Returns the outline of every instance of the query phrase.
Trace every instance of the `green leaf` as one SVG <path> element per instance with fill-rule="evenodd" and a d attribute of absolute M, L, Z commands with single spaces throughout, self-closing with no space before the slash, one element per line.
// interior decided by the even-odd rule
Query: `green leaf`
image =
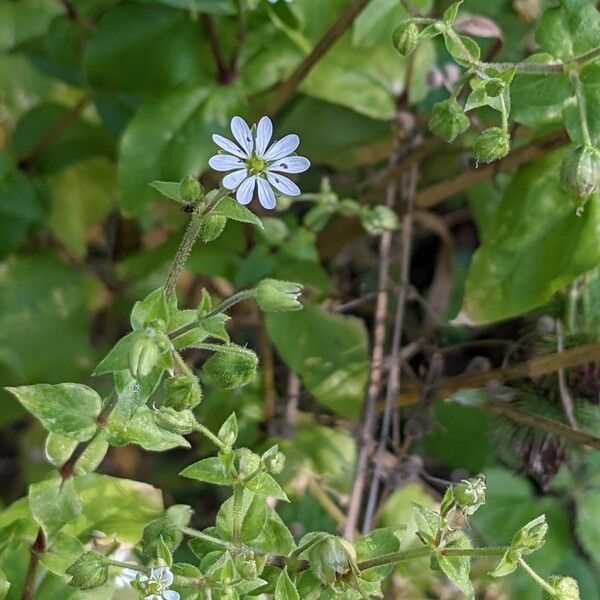
<path fill-rule="evenodd" d="M 70 566 L 85 552 L 85 547 L 81 541 L 76 537 L 63 531 L 60 531 L 49 548 L 40 558 L 40 562 L 51 572 L 62 577 L 66 577 L 65 571 Z"/>
<path fill-rule="evenodd" d="M 0 572 L 0 600 L 2 600 L 6 597 L 11 586 L 11 585 L 7 578 L 5 574 L 1 569 Z"/>
<path fill-rule="evenodd" d="M 35 170 L 47 173 L 53 173 L 94 156 L 101 156 L 111 159 L 114 154 L 114 144 L 109 134 L 99 126 L 79 117 L 70 124 L 52 144 L 45 148 L 35 159 Z M 12 151 L 21 158 L 25 157 L 56 129 L 58 124 L 69 118 L 70 109 L 64 106 L 48 103 L 42 103 L 33 108 L 20 119 L 12 136 Z"/>
<path fill-rule="evenodd" d="M 232 14 L 234 11 L 232 4 L 232 0 L 157 0 L 161 3 L 171 7 L 183 9 L 192 13 L 199 12 L 218 15 Z"/>
<path fill-rule="evenodd" d="M 284 569 L 278 578 L 275 590 L 274 600 L 300 600 L 299 594 L 294 584 L 287 573 L 287 569 Z"/>
<path fill-rule="evenodd" d="M 128 124 L 121 141 L 118 171 L 122 205 L 127 213 L 138 213 L 155 198 L 155 194 L 148 184 L 158 178 L 169 180 L 180 180 L 184 175 L 204 170 L 211 155 L 215 154 L 217 149 L 211 138 L 212 134 L 222 130 L 222 125 L 237 102 L 236 91 L 226 88 L 215 89 L 207 86 L 174 91 L 159 97 L 148 98 Z"/>
<path fill-rule="evenodd" d="M 301 377 L 306 388 L 323 404 L 344 417 L 356 418 L 360 413 L 368 377 L 368 342 L 364 322 L 354 318 L 331 314 L 311 304 L 305 304 L 304 309 L 297 312 L 265 315 L 269 334 L 281 356 L 291 369 Z"/>
<path fill-rule="evenodd" d="M 125 3 L 113 7 L 104 14 L 87 46 L 84 60 L 87 79 L 95 88 L 120 92 L 162 92 L 181 85 L 193 86 L 205 81 L 209 75 L 207 67 L 210 63 L 199 22 L 193 22 L 186 13 L 157 4 L 143 3 Z"/>
<path fill-rule="evenodd" d="M 426 508 L 413 501 L 412 506 L 414 518 L 417 526 L 417 531 L 425 538 L 429 540 L 434 540 L 442 526 L 442 521 L 440 515 L 432 510 Z"/>
<path fill-rule="evenodd" d="M 35 187 L 27 177 L 15 168 L 7 154 L 0 153 L 0 258 L 4 257 L 20 243 L 30 226 L 40 221 L 43 213 L 37 195 Z"/>
<path fill-rule="evenodd" d="M 171 318 L 175 313 L 177 309 L 176 302 L 176 298 L 174 295 L 167 301 L 164 292 L 164 288 L 160 287 L 152 292 L 145 298 L 135 303 L 131 312 L 131 325 L 134 330 L 141 330 L 147 327 L 153 320 L 160 319 L 167 327 Z"/>
<path fill-rule="evenodd" d="M 551 7 L 544 11 L 537 25 L 535 33 L 535 38 L 541 49 L 558 59 L 567 60 L 573 56 L 573 42 L 571 37 L 571 33 L 564 9 L 560 7 Z"/>
<path fill-rule="evenodd" d="M 475 255 L 468 276 L 462 315 L 471 322 L 481 324 L 508 318 L 538 307 L 548 301 L 554 293 L 600 262 L 600 247 L 597 242 L 597 232 L 600 225 L 600 199 L 592 198 L 588 203 L 582 216 L 578 217 L 568 197 L 559 187 L 557 174 L 565 151 L 558 151 L 521 168 L 506 190 L 503 200 L 486 229 L 490 233 Z"/>
<path fill-rule="evenodd" d="M 59 468 L 69 459 L 78 444 L 77 440 L 55 433 L 49 433 L 46 441 L 45 450 L 48 460 L 55 466 Z M 95 470 L 99 465 L 103 459 L 108 449 L 108 443 L 102 431 L 89 445 L 83 454 L 77 461 L 75 465 L 75 472 L 77 475 L 86 474 Z"/>
<path fill-rule="evenodd" d="M 468 598 L 474 598 L 474 590 L 470 578 L 470 573 L 471 559 L 467 556 L 448 556 L 438 553 L 437 558 L 439 566 L 447 576 Z M 470 548 L 472 547 L 467 538 L 463 536 L 446 547 L 450 548 Z"/>
<path fill-rule="evenodd" d="M 47 539 L 52 540 L 64 525 L 72 521 L 82 513 L 83 509 L 82 502 L 72 477 L 64 482 L 60 477 L 54 477 L 29 486 L 29 502 L 32 515 L 42 528 Z"/>
<path fill-rule="evenodd" d="M 233 446 L 238 436 L 238 425 L 236 415 L 235 413 L 232 413 L 223 424 L 219 430 L 218 434 L 218 438 L 223 442 L 229 446 Z"/>
<path fill-rule="evenodd" d="M 233 485 L 235 478 L 231 475 L 226 473 L 223 463 L 219 457 L 210 457 L 199 461 L 185 468 L 179 475 L 189 478 L 218 485 Z"/>
<path fill-rule="evenodd" d="M 444 32 L 444 39 L 447 50 L 457 63 L 466 67 L 470 66 L 470 62 L 473 60 L 478 61 L 481 55 L 481 51 L 477 43 L 472 38 L 465 36 L 458 36 L 458 40 L 452 36 Z"/>
<path fill-rule="evenodd" d="M 204 329 L 208 334 L 209 337 L 213 337 L 228 343 L 230 342 L 230 337 L 225 327 L 230 318 L 227 314 L 218 314 L 211 317 L 206 317 L 200 320 L 200 328 Z"/>
<path fill-rule="evenodd" d="M 56 238 L 62 242 L 79 258 L 83 258 L 87 250 L 87 239 L 91 229 L 101 223 L 116 203 L 116 173 L 113 165 L 105 159 L 97 156 L 51 176 L 48 180 L 52 198 L 52 206 L 49 218 L 49 225 Z"/>
<path fill-rule="evenodd" d="M 65 526 L 65 531 L 77 537 L 84 536 L 87 540 L 92 531 L 103 532 L 111 544 L 114 538 L 122 543 L 135 545 L 141 538 L 144 527 L 151 521 L 163 515 L 164 509 L 161 491 L 151 485 L 136 481 L 96 474 L 75 478 L 75 483 L 83 504 L 83 512 L 79 518 Z"/>
<path fill-rule="evenodd" d="M 117 409 L 114 414 L 120 414 L 120 420 L 125 424 L 134 416 L 140 407 L 144 405 L 153 394 L 161 380 L 163 373 L 163 367 L 160 363 L 147 377 L 140 380 L 134 378 L 129 369 L 118 371 L 114 373 L 115 388 L 118 394 L 119 398 Z"/>
<path fill-rule="evenodd" d="M 37 418 L 47 430 L 59 434 L 64 435 L 78 441 L 84 441 L 90 438 L 95 432 L 97 428 L 95 420 L 100 412 L 102 405 L 102 400 L 95 390 L 80 384 L 67 383 L 55 385 L 43 384 L 14 388 L 10 387 L 6 389 L 16 396 L 23 406 Z"/>
<path fill-rule="evenodd" d="M 263 496 L 269 496 L 279 500 L 289 501 L 287 496 L 281 487 L 273 477 L 267 473 L 262 472 L 244 483 L 247 489 L 256 494 Z"/>
<path fill-rule="evenodd" d="M 152 410 L 143 404 L 135 412 L 131 417 L 120 410 L 114 411 L 105 427 L 108 442 L 112 445 L 120 446 L 132 443 L 140 446 L 146 450 L 160 452 L 178 447 L 191 448 L 190 444 L 184 437 L 161 428 L 156 424 Z"/>
<path fill-rule="evenodd" d="M 128 355 L 135 342 L 143 335 L 138 332 L 131 332 L 120 339 L 96 367 L 93 373 L 95 376 L 127 370 L 129 369 Z"/>
<path fill-rule="evenodd" d="M 464 0 L 460 0 L 455 2 L 448 8 L 444 11 L 443 15 L 443 19 L 446 24 L 451 25 L 456 21 L 460 7 Z"/>
<path fill-rule="evenodd" d="M 266 523 L 268 514 L 273 510 L 268 507 L 265 497 L 251 493 L 247 490 L 244 490 L 242 502 L 242 515 L 241 536 L 243 542 L 249 544 L 261 535 Z M 230 498 L 223 503 L 217 515 L 216 524 L 218 529 L 222 532 L 225 539 L 233 540 L 233 498 Z"/>
<path fill-rule="evenodd" d="M 153 181 L 148 184 L 158 191 L 163 195 L 170 199 L 174 200 L 180 204 L 184 204 L 181 198 L 180 189 L 180 182 Z"/>
<path fill-rule="evenodd" d="M 217 207 L 211 213 L 212 215 L 223 216 L 236 221 L 255 225 L 261 229 L 264 228 L 261 220 L 251 211 L 237 202 L 231 197 L 227 196 L 221 200 Z"/>
<path fill-rule="evenodd" d="M 403 537 L 406 531 L 406 526 L 378 528 L 374 530 L 366 536 L 360 538 L 356 543 L 356 549 L 357 559 L 359 562 L 387 554 L 399 551 Z M 369 572 L 376 572 L 381 578 L 386 577 L 393 571 L 394 567 L 392 564 L 374 569 L 370 569 Z"/>
<path fill-rule="evenodd" d="M 600 556 L 600 491 L 590 491 L 579 496 L 577 500 L 576 527 L 578 538 L 581 542 L 590 556 Z"/>
<path fill-rule="evenodd" d="M 493 577 L 499 578 L 511 574 L 516 570 L 518 566 L 518 553 L 510 548 L 504 555 L 499 563 L 496 567 L 490 574 Z"/>

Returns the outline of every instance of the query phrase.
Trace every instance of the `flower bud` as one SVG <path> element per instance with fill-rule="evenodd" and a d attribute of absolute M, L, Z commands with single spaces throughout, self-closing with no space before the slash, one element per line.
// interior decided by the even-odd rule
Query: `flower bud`
<path fill-rule="evenodd" d="M 508 154 L 510 150 L 510 138 L 508 132 L 499 127 L 492 127 L 483 131 L 476 140 L 474 145 L 473 152 L 477 160 L 484 163 L 490 163 L 502 158 Z"/>
<path fill-rule="evenodd" d="M 553 576 L 548 579 L 548 584 L 554 588 L 555 592 L 553 595 L 548 591 L 544 590 L 544 600 L 580 600 L 579 586 L 576 580 L 570 577 Z"/>
<path fill-rule="evenodd" d="M 192 408 L 201 402 L 202 398 L 202 389 L 196 377 L 182 374 L 170 378 L 165 381 L 165 385 L 166 397 L 165 406 L 173 409 L 179 411 Z"/>
<path fill-rule="evenodd" d="M 258 566 L 253 551 L 246 551 L 236 556 L 234 562 L 236 568 L 241 577 L 246 580 L 254 580 L 258 575 Z"/>
<path fill-rule="evenodd" d="M 205 362 L 203 366 L 203 371 L 209 375 L 219 387 L 226 389 L 231 389 L 241 387 L 251 382 L 255 377 L 258 365 L 258 357 L 253 351 L 237 346 L 232 347 L 228 346 L 228 350 L 216 353 Z"/>
<path fill-rule="evenodd" d="M 406 56 L 412 53 L 418 44 L 419 32 L 418 26 L 411 20 L 406 20 L 399 25 L 394 31 L 392 35 L 392 41 L 395 48 L 402 56 Z"/>
<path fill-rule="evenodd" d="M 108 578 L 108 563 L 106 557 L 94 552 L 87 552 L 79 557 L 71 566 L 66 569 L 66 574 L 73 576 L 69 583 L 70 586 L 83 590 L 93 589 L 101 586 L 105 584 Z"/>
<path fill-rule="evenodd" d="M 524 554 L 529 554 L 541 548 L 544 543 L 548 527 L 545 518 L 545 514 L 528 523 L 515 534 L 511 544 L 512 549 L 522 552 Z"/>
<path fill-rule="evenodd" d="M 241 448 L 236 450 L 237 460 L 237 470 L 240 477 L 244 479 L 251 475 L 255 474 L 260 467 L 261 463 L 260 457 L 257 454 L 246 448 Z"/>
<path fill-rule="evenodd" d="M 155 423 L 161 428 L 180 435 L 187 435 L 197 430 L 197 421 L 192 411 L 188 409 L 180 411 L 164 406 L 153 412 Z"/>
<path fill-rule="evenodd" d="M 457 136 L 465 131 L 469 128 L 470 121 L 457 101 L 453 99 L 449 99 L 435 104 L 432 111 L 432 115 L 429 124 L 429 128 L 434 134 L 448 142 L 452 142 Z"/>
<path fill-rule="evenodd" d="M 128 356 L 129 367 L 133 378 L 140 379 L 148 376 L 157 363 L 160 357 L 160 351 L 155 341 L 152 337 L 144 335 L 138 338 L 132 346 Z"/>
<path fill-rule="evenodd" d="M 227 217 L 220 215 L 208 215 L 202 218 L 199 235 L 203 242 L 207 243 L 213 241 L 221 235 L 226 225 Z"/>
<path fill-rule="evenodd" d="M 562 162 L 560 170 L 560 179 L 562 187 L 571 197 L 578 207 L 583 205 L 597 190 L 600 184 L 600 153 L 594 148 L 588 145 L 583 145 L 572 149 Z"/>
<path fill-rule="evenodd" d="M 368 209 L 361 219 L 363 227 L 372 235 L 379 235 L 386 231 L 392 231 L 398 228 L 399 222 L 397 215 L 393 210 L 386 206 L 382 205 L 378 205 L 372 209 Z"/>
<path fill-rule="evenodd" d="M 167 516 L 152 521 L 144 528 L 141 543 L 143 553 L 150 559 L 156 559 L 160 557 L 161 547 L 161 541 L 167 547 L 170 552 L 174 552 L 179 546 L 183 539 L 183 534 Z"/>
<path fill-rule="evenodd" d="M 309 550 L 309 561 L 311 568 L 313 574 L 323 583 L 330 586 L 334 584 L 339 576 L 343 576 L 350 571 L 355 572 L 357 571 L 355 548 L 349 542 L 341 538 L 330 535 L 317 543 Z"/>
<path fill-rule="evenodd" d="M 267 470 L 271 473 L 276 475 L 282 472 L 286 462 L 286 456 L 282 452 L 278 452 L 271 456 L 268 456 L 264 459 L 264 463 Z"/>
<path fill-rule="evenodd" d="M 180 181 L 180 197 L 184 205 L 188 207 L 194 207 L 203 199 L 205 192 L 203 187 L 195 177 L 191 175 L 187 175 Z"/>
<path fill-rule="evenodd" d="M 459 507 L 468 515 L 473 514 L 479 507 L 485 503 L 485 491 L 486 487 L 485 478 L 482 474 L 475 478 L 464 480 L 454 487 L 453 493 L 454 499 Z"/>
<path fill-rule="evenodd" d="M 261 280 L 255 288 L 256 300 L 261 310 L 268 313 L 300 310 L 302 305 L 298 298 L 302 290 L 302 285 L 298 283 L 268 278 Z"/>

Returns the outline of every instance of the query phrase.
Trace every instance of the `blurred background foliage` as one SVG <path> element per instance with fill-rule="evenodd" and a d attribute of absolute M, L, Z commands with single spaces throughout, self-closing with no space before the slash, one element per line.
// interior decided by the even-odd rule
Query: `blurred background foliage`
<path fill-rule="evenodd" d="M 573 293 L 575 317 L 565 341 L 567 346 L 598 342 L 599 258 L 600 205 L 595 198 L 578 218 L 555 179 L 563 151 L 544 146 L 525 167 L 475 171 L 470 152 L 473 130 L 449 147 L 427 134 L 427 116 L 457 80 L 456 67 L 440 40 L 425 41 L 410 61 L 394 52 L 390 33 L 408 13 L 398 0 L 373 0 L 314 69 L 275 118 L 278 135 L 297 131 L 314 168 L 302 178 L 303 190 L 314 194 L 327 224 L 318 223 L 312 198 L 280 203 L 278 213 L 266 215 L 264 234 L 232 222 L 217 242 L 195 248 L 179 290 L 182 305 L 195 305 L 203 286 L 221 298 L 268 275 L 300 281 L 307 287 L 305 311 L 262 318 L 251 306 L 240 305 L 230 331 L 234 340 L 258 349 L 263 367 L 256 384 L 234 393 L 210 388 L 198 412 L 213 430 L 237 410 L 241 444 L 260 449 L 277 436 L 289 458 L 284 481 L 297 502 L 281 508 L 281 515 L 296 533 L 319 528 L 334 531 L 340 526 L 354 476 L 355 432 L 369 375 L 373 296 L 377 289 L 378 242 L 368 224 L 331 207 L 340 199 L 384 203 L 386 161 L 392 152 L 400 118 L 419 130 L 426 153 L 419 164 L 419 191 L 405 344 L 416 348 L 405 361 L 404 430 L 411 444 L 402 460 L 393 460 L 379 524 L 410 523 L 410 501 L 431 505 L 439 501 L 444 482 L 482 471 L 488 479 L 488 503 L 472 522 L 472 534 L 484 543 L 506 544 L 516 529 L 543 511 L 551 526 L 546 547 L 531 562 L 543 576 L 556 572 L 577 577 L 585 600 L 599 600 L 600 534 L 600 457 L 556 436 L 480 409 L 495 394 L 531 413 L 562 420 L 556 374 L 522 382 L 415 399 L 417 381 L 505 366 L 557 348 L 555 332 L 540 325 L 542 315 L 562 316 Z M 161 284 L 187 217 L 147 184 L 153 180 L 177 180 L 191 172 L 215 183 L 206 163 L 215 150 L 210 134 L 225 133 L 232 115 L 256 118 L 276 100 L 277 85 L 286 79 L 350 4 L 350 0 L 296 0 L 291 4 L 258 2 L 240 24 L 235 0 L 0 0 L 0 386 L 90 380 L 90 372 L 106 350 L 128 330 L 128 314 L 133 302 Z M 209 449 L 192 435 L 192 447 L 154 456 L 134 444 L 111 450 L 100 472 L 150 483 L 164 491 L 164 500 L 194 505 L 199 526 L 211 523 L 222 498 L 175 474 Z M 48 472 L 42 430 L 4 391 L 0 391 L 0 499 L 8 505 Z M 484 54 L 495 60 L 521 60 L 540 47 L 533 34 L 543 10 L 554 3 L 542 0 L 466 0 L 461 12 L 478 16 Z M 551 134 L 563 144 L 563 109 L 570 100 L 560 81 L 525 81 L 517 76 L 513 90 L 514 150 Z M 567 372 L 582 424 L 600 435 L 599 374 L 593 360 Z M 389 598 L 459 598 L 454 588 L 412 565 L 397 568 Z M 539 592 L 523 577 L 492 583 L 485 563 L 475 567 L 480 598 L 540 598 Z M 141 499 L 149 512 L 161 510 L 158 492 L 149 487 L 128 508 L 134 521 Z M 449 2 L 420 0 L 411 3 L 416 10 L 440 15 Z M 104 511 L 130 495 L 115 481 Z M 3 549 L 0 537 L 0 567 L 22 559 L 16 549 Z M 494 121 L 486 108 L 474 118 L 475 131 Z M 600 104 L 600 88 L 592 81 L 588 89 L 595 112 Z M 460 313 L 480 326 L 473 328 L 450 322 Z M 49 598 L 58 584 L 50 578 L 44 584 Z"/>

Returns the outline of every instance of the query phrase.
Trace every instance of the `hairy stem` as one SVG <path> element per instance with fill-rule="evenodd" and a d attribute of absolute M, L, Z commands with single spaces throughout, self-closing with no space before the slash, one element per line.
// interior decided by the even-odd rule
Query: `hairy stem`
<path fill-rule="evenodd" d="M 239 546 L 242 540 L 241 536 L 241 532 L 243 516 L 243 493 L 244 487 L 240 484 L 234 484 L 233 501 L 233 540 L 236 545 Z"/>
<path fill-rule="evenodd" d="M 554 597 L 558 597 L 557 596 L 556 590 L 534 571 L 524 560 L 520 555 L 518 561 L 520 566 L 523 570 L 526 573 L 544 590 L 549 593 Z"/>

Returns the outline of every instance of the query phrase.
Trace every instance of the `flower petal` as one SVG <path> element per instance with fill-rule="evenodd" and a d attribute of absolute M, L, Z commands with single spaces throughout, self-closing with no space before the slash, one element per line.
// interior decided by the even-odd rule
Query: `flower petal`
<path fill-rule="evenodd" d="M 276 205 L 276 198 L 272 188 L 270 184 L 266 180 L 261 177 L 257 178 L 258 195 L 259 201 L 262 206 L 266 209 L 274 209 Z"/>
<path fill-rule="evenodd" d="M 235 171 L 225 176 L 222 181 L 222 185 L 227 189 L 231 190 L 235 190 L 248 176 L 248 170 L 244 168 L 240 170 Z"/>
<path fill-rule="evenodd" d="M 213 134 L 212 138 L 215 144 L 224 150 L 232 154 L 241 158 L 249 158 L 250 156 L 244 151 L 238 147 L 235 143 L 228 139 L 222 136 L 217 134 Z"/>
<path fill-rule="evenodd" d="M 223 172 L 238 169 L 245 166 L 244 162 L 239 158 L 233 156 L 227 155 L 215 155 L 209 159 L 209 166 L 215 170 Z"/>
<path fill-rule="evenodd" d="M 161 593 L 164 600 L 180 600 L 180 595 L 178 592 L 171 590 L 167 590 Z"/>
<path fill-rule="evenodd" d="M 245 205 L 249 204 L 251 202 L 254 192 L 256 180 L 255 175 L 246 179 L 239 187 L 236 195 L 236 199 L 240 204 Z"/>
<path fill-rule="evenodd" d="M 256 132 L 256 141 L 255 152 L 258 157 L 262 157 L 266 151 L 267 147 L 271 140 L 273 132 L 273 125 L 271 119 L 264 115 L 259 121 Z"/>
<path fill-rule="evenodd" d="M 295 134 L 288 134 L 273 144 L 265 154 L 263 159 L 270 161 L 279 159 L 289 155 L 296 150 L 300 142 L 299 137 Z"/>
<path fill-rule="evenodd" d="M 289 156 L 276 161 L 267 168 L 272 171 L 275 171 L 287 173 L 301 173 L 309 169 L 310 165 L 310 161 L 304 157 L 296 156 Z"/>
<path fill-rule="evenodd" d="M 299 188 L 295 183 L 288 178 L 284 176 L 277 173 L 272 173 L 267 170 L 267 177 L 269 182 L 278 190 L 284 194 L 290 196 L 297 196 L 301 194 L 301 190 Z"/>
<path fill-rule="evenodd" d="M 254 144 L 251 131 L 247 123 L 239 116 L 234 116 L 231 122 L 231 130 L 234 137 L 239 144 L 246 152 L 250 156 L 253 152 L 254 148 Z"/>

